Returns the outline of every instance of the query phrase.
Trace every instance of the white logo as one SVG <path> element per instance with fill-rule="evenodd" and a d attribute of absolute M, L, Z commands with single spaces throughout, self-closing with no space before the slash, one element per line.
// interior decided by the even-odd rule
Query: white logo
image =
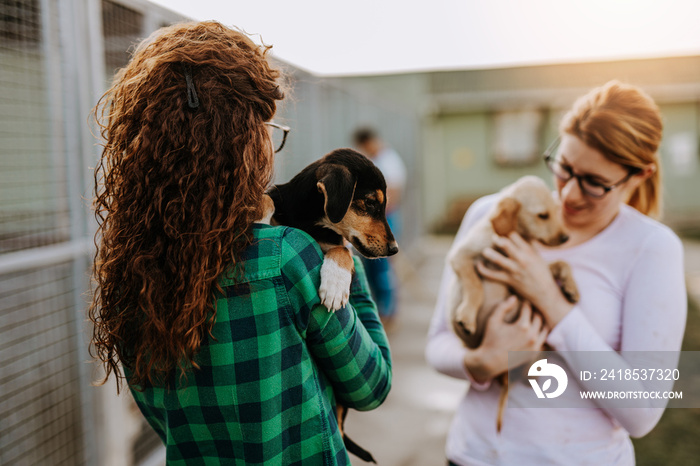
<path fill-rule="evenodd" d="M 537 377 L 541 376 L 552 377 L 557 380 L 557 388 L 552 392 L 547 392 L 551 385 L 552 378 L 548 378 L 544 383 L 541 389 L 536 379 L 528 379 L 534 390 L 538 398 L 555 398 L 561 395 L 566 389 L 568 382 L 568 378 L 566 373 L 559 365 L 552 363 L 548 363 L 546 359 L 542 359 L 535 362 L 530 368 L 528 372 L 528 376 L 533 376 Z"/>

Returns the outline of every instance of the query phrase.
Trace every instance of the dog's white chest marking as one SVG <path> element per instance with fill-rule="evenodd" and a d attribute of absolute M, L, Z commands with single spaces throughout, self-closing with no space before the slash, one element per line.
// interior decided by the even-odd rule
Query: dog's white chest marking
<path fill-rule="evenodd" d="M 345 306 L 348 302 L 349 298 L 349 294 L 352 278 L 352 272 L 346 268 L 342 267 L 332 258 L 326 256 L 323 263 L 320 274 L 321 276 L 321 284 L 319 290 L 319 294 L 322 304 L 327 307 L 330 311 L 335 311 Z"/>

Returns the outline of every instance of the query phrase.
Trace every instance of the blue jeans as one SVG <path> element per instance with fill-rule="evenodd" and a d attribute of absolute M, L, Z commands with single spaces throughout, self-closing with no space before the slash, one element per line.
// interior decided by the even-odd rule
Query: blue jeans
<path fill-rule="evenodd" d="M 368 280 L 372 294 L 377 306 L 380 317 L 386 318 L 393 316 L 396 310 L 396 280 L 392 266 L 388 258 L 369 259 L 362 257 Z"/>

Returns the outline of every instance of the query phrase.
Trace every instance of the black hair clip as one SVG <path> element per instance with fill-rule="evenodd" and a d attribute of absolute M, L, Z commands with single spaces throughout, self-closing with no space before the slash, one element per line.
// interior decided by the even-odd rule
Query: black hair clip
<path fill-rule="evenodd" d="M 184 72 L 186 81 L 187 89 L 187 96 L 188 104 L 189 108 L 194 109 L 198 109 L 199 105 L 199 100 L 192 80 L 191 69 L 190 65 L 185 65 Z"/>

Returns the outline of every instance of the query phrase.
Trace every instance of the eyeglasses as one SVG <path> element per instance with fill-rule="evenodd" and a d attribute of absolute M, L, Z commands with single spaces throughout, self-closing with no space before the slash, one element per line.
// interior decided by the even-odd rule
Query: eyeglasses
<path fill-rule="evenodd" d="M 272 127 L 273 129 L 271 133 L 274 150 L 275 154 L 276 153 L 280 152 L 284 146 L 289 132 L 290 132 L 291 128 L 274 122 L 265 122 L 265 125 Z"/>
<path fill-rule="evenodd" d="M 593 179 L 591 175 L 577 175 L 573 173 L 572 167 L 562 163 L 556 159 L 554 155 L 559 145 L 561 139 L 559 137 L 552 142 L 543 155 L 547 167 L 561 182 L 565 183 L 575 177 L 580 188 L 583 193 L 593 198 L 602 198 L 609 192 L 615 188 L 623 184 L 633 176 L 641 172 L 641 169 L 637 167 L 627 167 L 628 173 L 623 179 L 611 185 L 605 185 Z"/>

